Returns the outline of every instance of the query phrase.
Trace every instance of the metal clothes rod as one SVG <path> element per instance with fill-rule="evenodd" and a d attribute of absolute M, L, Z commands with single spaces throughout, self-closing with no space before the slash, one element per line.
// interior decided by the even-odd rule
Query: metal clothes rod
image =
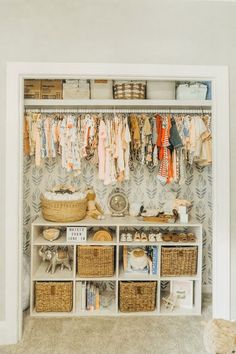
<path fill-rule="evenodd" d="M 113 114 L 120 113 L 172 113 L 181 114 L 179 113 L 192 114 L 196 113 L 201 114 L 205 113 L 210 115 L 211 111 L 212 110 L 208 109 L 204 109 L 200 108 L 194 109 L 182 109 L 184 108 L 178 109 L 146 109 L 113 109 L 70 109 L 72 108 L 64 109 L 32 109 L 28 108 L 24 110 L 27 112 L 40 113 L 109 113 Z"/>

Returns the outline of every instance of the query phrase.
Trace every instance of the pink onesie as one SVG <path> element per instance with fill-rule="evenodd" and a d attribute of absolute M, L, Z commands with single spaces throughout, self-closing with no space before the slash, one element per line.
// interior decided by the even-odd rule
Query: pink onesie
<path fill-rule="evenodd" d="M 106 126 L 103 120 L 101 120 L 99 127 L 99 134 L 98 149 L 98 153 L 99 171 L 99 178 L 100 180 L 104 180 L 105 176 L 105 150 L 106 132 Z"/>

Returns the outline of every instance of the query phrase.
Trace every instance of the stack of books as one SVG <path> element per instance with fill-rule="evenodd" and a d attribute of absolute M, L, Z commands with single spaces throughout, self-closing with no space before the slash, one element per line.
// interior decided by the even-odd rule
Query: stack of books
<path fill-rule="evenodd" d="M 78 282 L 77 285 L 77 297 L 79 306 L 79 310 L 85 311 L 86 310 L 91 311 L 95 310 L 99 310 L 100 306 L 100 300 L 99 287 L 92 282 L 88 282 L 82 281 L 84 282 Z"/>

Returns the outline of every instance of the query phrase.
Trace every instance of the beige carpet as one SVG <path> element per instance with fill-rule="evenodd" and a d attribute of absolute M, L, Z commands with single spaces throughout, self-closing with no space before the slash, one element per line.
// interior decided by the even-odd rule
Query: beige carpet
<path fill-rule="evenodd" d="M 30 318 L 27 313 L 25 319 L 24 334 L 21 342 L 16 345 L 0 347 L 0 354 L 62 354 L 91 353 L 100 354 L 142 354 L 146 353 L 177 354 L 206 354 L 202 338 L 203 334 L 203 329 L 202 320 L 208 320 L 211 316 L 211 308 L 209 299 L 204 298 L 203 315 L 200 317 L 148 317 L 96 318 L 90 318 L 56 319 Z"/>

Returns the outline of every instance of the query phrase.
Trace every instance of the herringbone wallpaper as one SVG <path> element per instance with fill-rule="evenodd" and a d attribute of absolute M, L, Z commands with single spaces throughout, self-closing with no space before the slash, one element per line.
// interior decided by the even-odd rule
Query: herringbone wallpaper
<path fill-rule="evenodd" d="M 187 199 L 192 202 L 191 215 L 192 219 L 203 224 L 203 285 L 211 285 L 212 281 L 212 171 L 211 166 L 205 167 L 199 167 L 195 165 L 187 168 L 185 183 L 182 185 L 170 185 L 162 186 L 157 179 L 157 171 L 155 167 L 151 172 L 144 165 L 136 164 L 134 171 L 131 173 L 130 180 L 123 183 L 120 186 L 127 195 L 130 202 L 144 202 L 145 207 L 163 207 L 167 193 L 174 193 L 176 197 Z M 23 232 L 24 236 L 24 252 L 30 253 L 30 235 L 31 223 L 40 213 L 40 194 L 47 189 L 52 187 L 59 183 L 69 183 L 77 186 L 81 191 L 90 186 L 94 187 L 99 202 L 107 212 L 107 199 L 114 186 L 104 186 L 102 182 L 98 180 L 97 167 L 88 162 L 84 162 L 82 168 L 82 173 L 78 175 L 66 172 L 60 165 L 60 159 L 45 160 L 44 164 L 41 168 L 36 167 L 32 157 L 24 157 L 24 185 L 23 192 L 24 228 Z"/>

